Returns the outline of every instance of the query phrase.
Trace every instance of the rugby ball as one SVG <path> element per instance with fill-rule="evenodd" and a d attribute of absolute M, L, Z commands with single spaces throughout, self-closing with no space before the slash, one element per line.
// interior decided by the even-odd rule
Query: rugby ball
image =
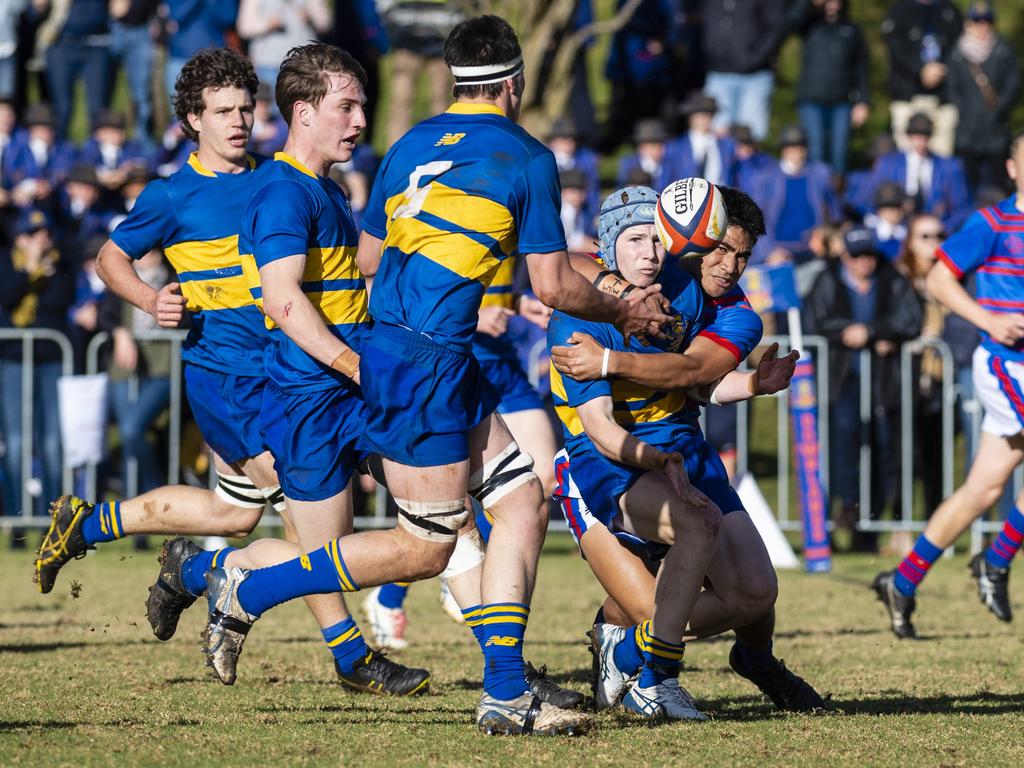
<path fill-rule="evenodd" d="M 689 177 L 670 183 L 661 193 L 657 202 L 655 220 L 657 233 L 666 250 L 670 255 L 684 258 L 699 257 L 713 250 L 724 238 L 728 224 L 727 213 L 720 191 L 705 178 Z"/>

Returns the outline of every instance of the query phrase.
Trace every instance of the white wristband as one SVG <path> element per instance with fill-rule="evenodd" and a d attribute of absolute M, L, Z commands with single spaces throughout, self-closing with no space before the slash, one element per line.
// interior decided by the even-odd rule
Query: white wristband
<path fill-rule="evenodd" d="M 601 372 L 601 378 L 606 378 L 608 374 L 609 361 L 611 352 L 610 348 L 605 348 L 603 354 Z"/>

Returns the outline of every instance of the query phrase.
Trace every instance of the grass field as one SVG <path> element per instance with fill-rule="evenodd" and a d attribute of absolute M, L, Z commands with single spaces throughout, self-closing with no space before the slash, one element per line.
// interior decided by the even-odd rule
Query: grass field
<path fill-rule="evenodd" d="M 831 576 L 782 573 L 777 652 L 832 700 L 836 712 L 823 716 L 782 715 L 727 666 L 729 639 L 690 644 L 684 682 L 714 720 L 705 724 L 650 725 L 622 714 L 600 715 L 597 734 L 581 739 L 482 738 L 471 725 L 480 679 L 479 657 L 468 631 L 451 623 L 438 609 L 436 582 L 412 586 L 409 623 L 414 644 L 400 659 L 433 670 L 432 693 L 417 699 L 385 699 L 341 691 L 313 621 L 300 603 L 285 606 L 268 615 L 252 632 L 235 687 L 224 687 L 207 675 L 197 644 L 204 613 L 199 604 L 186 614 L 177 636 L 164 645 L 151 636 L 141 605 L 156 570 L 153 555 L 117 545 L 68 566 L 51 596 L 39 596 L 30 582 L 29 555 L 2 551 L 0 573 L 5 595 L 0 616 L 0 765 L 85 765 L 360 765 L 598 766 L 636 764 L 741 765 L 1020 765 L 1024 755 L 1019 737 L 1024 701 L 1024 658 L 1019 629 L 1000 624 L 977 603 L 961 557 L 940 562 L 919 599 L 919 642 L 897 641 L 884 626 L 881 608 L 866 585 L 881 562 L 864 556 L 842 556 Z M 552 536 L 543 559 L 527 642 L 527 658 L 549 666 L 558 682 L 587 691 L 590 658 L 581 640 L 600 598 L 598 589 L 565 535 Z"/>

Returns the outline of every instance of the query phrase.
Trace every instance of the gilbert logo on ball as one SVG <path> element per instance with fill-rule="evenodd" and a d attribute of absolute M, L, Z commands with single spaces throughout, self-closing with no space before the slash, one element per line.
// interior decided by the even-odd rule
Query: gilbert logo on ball
<path fill-rule="evenodd" d="M 690 177 L 671 182 L 661 193 L 658 200 L 655 221 L 658 235 L 669 254 L 678 257 L 696 257 L 704 255 L 714 249 L 724 237 L 728 224 L 727 212 L 720 191 L 704 178 Z"/>

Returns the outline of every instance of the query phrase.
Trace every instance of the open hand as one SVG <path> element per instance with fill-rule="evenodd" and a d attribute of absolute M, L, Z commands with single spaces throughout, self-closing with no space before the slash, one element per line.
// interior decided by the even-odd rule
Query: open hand
<path fill-rule="evenodd" d="M 789 354 L 780 359 L 777 355 L 779 347 L 778 343 L 772 343 L 762 356 L 752 375 L 751 384 L 752 394 L 757 395 L 773 394 L 788 387 L 795 370 L 795 364 L 800 355 L 798 350 L 791 350 Z"/>

